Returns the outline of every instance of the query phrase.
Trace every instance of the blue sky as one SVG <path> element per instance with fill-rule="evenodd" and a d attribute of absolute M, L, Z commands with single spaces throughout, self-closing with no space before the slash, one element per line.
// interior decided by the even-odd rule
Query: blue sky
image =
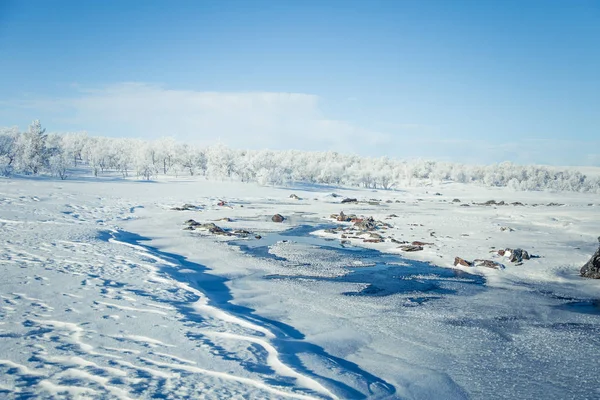
<path fill-rule="evenodd" d="M 505 161 L 567 165 L 600 165 L 600 2 L 593 0 L 559 1 L 461 0 L 383 1 L 74 1 L 0 0 L 0 126 L 25 126 L 36 117 L 51 131 L 85 131 L 98 135 L 154 138 L 167 135 L 202 144 L 219 141 L 234 147 L 299 148 L 309 150 L 331 150 L 404 158 L 420 157 L 467 162 L 487 163 Z"/>

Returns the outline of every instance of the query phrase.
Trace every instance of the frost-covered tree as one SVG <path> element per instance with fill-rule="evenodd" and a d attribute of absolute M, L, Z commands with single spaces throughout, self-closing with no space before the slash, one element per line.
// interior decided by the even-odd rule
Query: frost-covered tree
<path fill-rule="evenodd" d="M 6 176 L 10 175 L 11 171 L 13 170 L 15 161 L 17 157 L 17 142 L 19 134 L 18 128 L 14 127 L 12 128 L 4 128 L 0 129 L 0 174 Z"/>
<path fill-rule="evenodd" d="M 19 170 L 29 174 L 38 174 L 42 169 L 48 165 L 49 155 L 46 146 L 47 135 L 39 120 L 34 120 L 27 131 L 19 135 L 17 141 L 17 158 Z"/>

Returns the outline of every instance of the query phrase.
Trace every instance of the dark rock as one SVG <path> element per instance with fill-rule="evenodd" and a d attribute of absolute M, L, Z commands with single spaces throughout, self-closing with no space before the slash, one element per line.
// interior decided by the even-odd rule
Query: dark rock
<path fill-rule="evenodd" d="M 438 196 L 442 196 L 442 194 L 438 192 L 437 192 L 433 195 Z"/>
<path fill-rule="evenodd" d="M 490 260 L 477 259 L 473 261 L 473 266 L 478 267 L 483 267 L 495 269 L 505 269 L 504 265 L 501 264 L 497 262 Z"/>
<path fill-rule="evenodd" d="M 552 203 L 548 203 L 547 206 L 564 206 L 564 204 L 551 202 Z"/>
<path fill-rule="evenodd" d="M 500 228 L 501 231 L 507 231 L 512 232 L 515 230 L 512 228 L 503 226 L 501 227 Z"/>
<path fill-rule="evenodd" d="M 285 218 L 281 215 L 279 214 L 275 214 L 274 216 L 273 214 L 272 221 L 275 222 L 280 223 L 284 221 Z"/>
<path fill-rule="evenodd" d="M 511 203 L 513 206 L 524 206 L 524 204 L 520 202 L 515 202 Z"/>
<path fill-rule="evenodd" d="M 346 198 L 341 201 L 342 204 L 347 203 L 356 203 L 358 202 L 356 198 Z"/>
<path fill-rule="evenodd" d="M 387 204 L 392 203 L 393 203 L 393 201 L 388 199 L 387 201 L 386 199 L 386 203 L 389 203 Z"/>
<path fill-rule="evenodd" d="M 403 245 L 401 246 L 398 247 L 403 251 L 408 252 L 422 251 L 423 249 L 423 247 L 422 246 L 410 245 Z"/>
<path fill-rule="evenodd" d="M 372 239 L 364 239 L 363 242 L 368 243 L 380 243 L 384 241 L 383 239 L 379 238 L 376 238 Z"/>
<path fill-rule="evenodd" d="M 456 198 L 451 201 L 455 203 L 459 203 L 462 201 L 460 199 Z"/>
<path fill-rule="evenodd" d="M 581 268 L 580 273 L 582 277 L 597 279 L 600 279 L 600 246 L 598 249 L 587 263 Z M 600 243 L 600 236 L 598 239 Z"/>
<path fill-rule="evenodd" d="M 262 239 L 262 236 L 260 235 L 255 235 L 255 239 Z"/>
<path fill-rule="evenodd" d="M 289 197 L 296 200 L 300 200 L 302 199 L 298 196 L 294 194 L 291 194 Z"/>
<path fill-rule="evenodd" d="M 495 200 L 491 200 L 487 201 L 484 203 L 482 204 L 485 205 L 495 205 L 497 204 Z"/>
<path fill-rule="evenodd" d="M 219 206 L 226 206 L 227 204 L 226 202 L 221 200 L 222 201 L 220 201 L 216 204 Z"/>
<path fill-rule="evenodd" d="M 387 218 L 396 218 L 399 216 L 395 214 L 391 214 L 387 216 L 389 217 Z"/>
<path fill-rule="evenodd" d="M 192 219 L 190 219 L 185 222 L 185 224 L 186 224 L 191 227 L 193 227 L 201 225 L 201 224 L 196 221 Z"/>
<path fill-rule="evenodd" d="M 496 204 L 497 205 L 503 205 L 507 204 L 503 201 L 501 201 Z"/>
<path fill-rule="evenodd" d="M 460 265 L 464 266 L 468 266 L 468 267 L 472 266 L 472 262 L 470 262 L 466 260 L 459 257 L 455 257 L 454 264 L 454 266 Z"/>
<path fill-rule="evenodd" d="M 196 205 L 188 204 L 187 203 L 180 207 L 175 207 L 171 208 L 171 210 L 178 211 L 183 211 L 196 210 L 200 207 L 194 206 Z"/>
<path fill-rule="evenodd" d="M 337 198 L 342 196 L 335 193 L 332 193 L 330 196 L 334 198 Z"/>
<path fill-rule="evenodd" d="M 515 248 L 517 249 L 506 249 L 506 252 L 510 252 L 510 261 L 514 263 L 520 263 L 524 260 L 529 260 L 530 256 L 528 252 L 520 248 Z"/>
<path fill-rule="evenodd" d="M 466 207 L 470 207 L 470 205 L 465 203 L 464 203 L 459 206 Z"/>

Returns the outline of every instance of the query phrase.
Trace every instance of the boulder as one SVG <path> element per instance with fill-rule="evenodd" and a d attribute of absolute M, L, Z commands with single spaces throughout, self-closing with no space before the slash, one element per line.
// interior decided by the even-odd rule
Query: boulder
<path fill-rule="evenodd" d="M 350 217 L 346 216 L 342 210 L 337 217 L 336 220 L 340 222 L 346 222 L 350 220 Z"/>
<path fill-rule="evenodd" d="M 423 249 L 423 247 L 421 246 L 409 245 L 403 245 L 398 247 L 405 252 L 409 252 L 422 251 Z"/>
<path fill-rule="evenodd" d="M 469 267 L 472 266 L 472 262 L 470 262 L 466 260 L 459 257 L 455 257 L 454 264 L 454 266 L 460 265 Z"/>
<path fill-rule="evenodd" d="M 186 203 L 180 207 L 175 207 L 171 208 L 171 210 L 178 211 L 182 211 L 197 210 L 199 207 L 196 206 L 191 204 Z"/>
<path fill-rule="evenodd" d="M 587 263 L 581 268 L 580 273 L 582 277 L 597 279 L 600 279 L 600 246 L 598 249 Z M 600 236 L 598 239 L 600 243 Z"/>
<path fill-rule="evenodd" d="M 483 267 L 495 269 L 505 269 L 504 265 L 494 261 L 490 260 L 489 260 L 478 259 L 474 260 L 473 265 L 475 267 Z"/>
<path fill-rule="evenodd" d="M 358 202 L 356 198 L 346 198 L 341 201 L 342 204 L 349 203 L 356 203 Z"/>
<path fill-rule="evenodd" d="M 514 263 L 519 263 L 523 261 L 524 260 L 529 260 L 530 256 L 528 252 L 520 248 L 515 248 L 517 249 L 506 249 L 505 255 L 509 257 L 510 261 Z"/>
<path fill-rule="evenodd" d="M 273 222 L 275 222 L 279 223 L 283 222 L 285 218 L 281 215 L 280 214 L 276 214 L 271 218 Z"/>
<path fill-rule="evenodd" d="M 300 200 L 302 199 L 298 196 L 294 194 L 292 194 L 289 196 L 291 199 Z"/>
<path fill-rule="evenodd" d="M 460 203 L 461 201 L 460 199 L 456 198 L 455 198 L 451 201 L 454 203 Z"/>
<path fill-rule="evenodd" d="M 368 231 L 375 230 L 377 227 L 375 222 L 373 218 L 369 216 L 369 218 L 358 220 L 354 223 L 354 227 L 355 227 L 361 230 Z"/>

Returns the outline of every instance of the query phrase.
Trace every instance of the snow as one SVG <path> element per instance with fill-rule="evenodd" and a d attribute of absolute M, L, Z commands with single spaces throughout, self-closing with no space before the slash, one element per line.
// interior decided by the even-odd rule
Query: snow
<path fill-rule="evenodd" d="M 0 180 L 0 382 L 0 397 L 149 398 L 446 398 L 592 398 L 600 396 L 597 386 L 600 322 L 600 282 L 579 277 L 578 270 L 596 249 L 600 211 L 597 195 L 582 193 L 521 192 L 463 184 L 451 184 L 391 191 L 310 186 L 268 187 L 247 183 L 168 178 L 153 182 L 85 178 L 62 181 L 17 178 Z M 324 230 L 341 224 L 328 217 L 341 211 L 383 221 L 393 226 L 383 233 L 400 241 L 432 242 L 419 252 L 403 253 L 394 242 L 366 243 L 357 238 L 342 246 L 339 237 Z M 247 239 L 182 229 L 187 219 L 253 232 Z M 453 266 L 454 257 L 492 259 L 505 265 L 505 269 Z M 518 265 L 490 251 L 520 247 L 537 256 Z M 486 206 L 477 204 L 492 200 L 525 205 Z M 198 210 L 172 211 L 185 203 L 200 206 Z M 287 217 L 283 224 L 270 221 L 275 212 Z M 339 204 L 344 197 L 356 197 L 359 204 Z M 293 192 L 303 200 L 289 199 Z"/>

